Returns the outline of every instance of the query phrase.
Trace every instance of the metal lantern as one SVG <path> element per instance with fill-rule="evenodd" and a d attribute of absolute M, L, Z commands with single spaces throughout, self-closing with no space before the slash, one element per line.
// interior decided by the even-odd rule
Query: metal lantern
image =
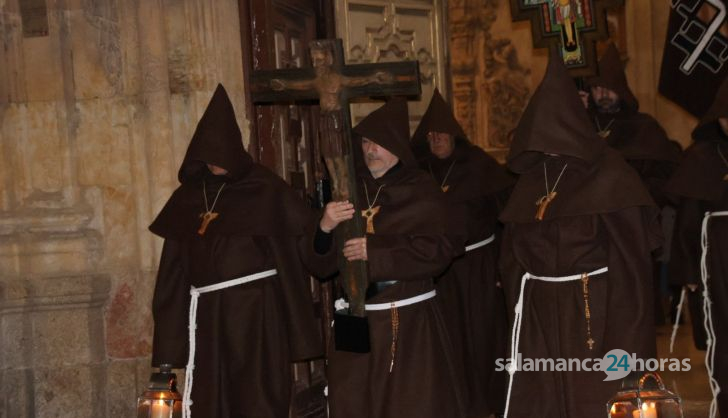
<path fill-rule="evenodd" d="M 607 404 L 607 418 L 683 418 L 681 399 L 676 395 L 666 389 L 658 373 L 646 372 L 638 380 L 635 375 L 631 375 L 623 380 L 621 390 Z"/>
<path fill-rule="evenodd" d="M 137 418 L 178 418 L 182 416 L 182 398 L 176 389 L 176 376 L 172 371 L 171 365 L 167 364 L 162 364 L 158 373 L 152 373 L 148 387 L 138 399 Z"/>

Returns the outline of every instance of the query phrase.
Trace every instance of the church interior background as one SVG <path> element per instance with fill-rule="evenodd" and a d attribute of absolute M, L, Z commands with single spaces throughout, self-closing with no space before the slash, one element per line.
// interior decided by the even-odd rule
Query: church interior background
<path fill-rule="evenodd" d="M 149 380 L 152 321 L 150 301 L 162 242 L 146 229 L 177 183 L 176 172 L 198 119 L 219 81 L 231 95 L 249 152 L 303 192 L 312 195 L 322 172 L 311 127 L 313 109 L 308 106 L 253 107 L 248 86 L 252 69 L 308 66 L 307 43 L 316 38 L 342 37 L 347 63 L 418 60 L 422 77 L 422 101 L 409 103 L 413 128 L 436 87 L 448 97 L 471 140 L 502 159 L 508 148 L 508 136 L 545 69 L 548 50 L 534 49 L 529 21 L 512 22 L 509 0 L 0 0 L 0 281 L 0 417 L 133 417 L 137 397 Z M 609 11 L 609 29 L 624 58 L 629 81 L 643 111 L 656 117 L 671 137 L 687 147 L 695 119 L 656 93 L 669 8 L 666 0 L 625 0 L 624 5 Z M 321 402 L 322 362 L 296 365 L 297 398 L 291 416 L 325 416 Z M 680 383 L 676 390 L 697 402 L 708 399 L 707 384 Z M 319 308 L 327 303 L 326 290 L 312 286 Z M 372 108 L 372 104 L 355 104 L 352 113 L 355 120 Z M 686 329 L 685 342 L 677 356 L 691 354 Z"/>

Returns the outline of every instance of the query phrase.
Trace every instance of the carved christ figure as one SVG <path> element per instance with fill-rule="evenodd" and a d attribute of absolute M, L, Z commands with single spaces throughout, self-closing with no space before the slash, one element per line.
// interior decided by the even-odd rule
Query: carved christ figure
<path fill-rule="evenodd" d="M 564 48 L 568 51 L 574 51 L 577 47 L 577 39 L 576 22 L 577 18 L 581 16 L 581 5 L 579 0 L 552 0 L 552 6 L 555 10 L 556 14 L 556 22 L 562 25 L 564 32 Z"/>
<path fill-rule="evenodd" d="M 345 140 L 342 130 L 344 126 L 341 95 L 342 90 L 347 87 L 357 87 L 372 84 L 391 84 L 395 82 L 395 78 L 390 72 L 378 71 L 368 76 L 352 77 L 346 76 L 338 72 L 334 65 L 334 52 L 330 45 L 324 43 L 312 42 L 310 48 L 310 54 L 316 77 L 308 80 L 294 80 L 270 79 L 270 86 L 273 90 L 280 91 L 288 89 L 295 90 L 307 90 L 314 89 L 318 92 L 321 111 L 319 123 L 320 142 L 323 156 L 331 176 L 334 197 L 338 200 L 349 200 L 349 189 L 342 186 L 348 181 L 347 164 L 344 157 L 351 154 L 350 145 Z"/>
<path fill-rule="evenodd" d="M 334 59 L 332 50 L 314 42 L 311 46 L 311 58 L 316 75 L 315 79 L 305 80 L 287 81 L 280 79 L 272 79 L 270 83 L 273 90 L 281 91 L 286 89 L 301 90 L 316 89 L 319 94 L 321 110 L 325 113 L 341 110 L 340 94 L 343 87 L 355 87 L 370 84 L 392 84 L 395 80 L 393 75 L 384 71 L 378 71 L 369 76 L 359 77 L 348 77 L 337 72 L 333 65 Z"/>

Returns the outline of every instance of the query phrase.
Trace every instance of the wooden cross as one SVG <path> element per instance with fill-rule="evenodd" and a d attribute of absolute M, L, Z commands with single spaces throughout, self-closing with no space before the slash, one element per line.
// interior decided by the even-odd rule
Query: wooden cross
<path fill-rule="evenodd" d="M 366 229 L 367 234 L 375 234 L 374 223 L 374 216 L 378 214 L 380 209 L 380 205 L 375 207 L 366 209 L 361 211 L 362 216 L 367 220 Z"/>
<path fill-rule="evenodd" d="M 201 236 L 205 234 L 206 230 L 208 227 L 210 222 L 216 219 L 219 215 L 218 213 L 209 211 L 200 214 L 200 218 L 202 218 L 202 222 L 200 227 L 197 232 Z"/>
<path fill-rule="evenodd" d="M 341 39 L 312 41 L 310 45 L 310 55 L 313 67 L 307 68 L 255 71 L 251 78 L 252 97 L 255 103 L 281 103 L 285 102 L 318 100 L 320 105 L 319 136 L 322 153 L 331 178 L 333 200 L 349 200 L 356 208 L 360 208 L 356 191 L 357 184 L 352 151 L 351 130 L 350 99 L 360 97 L 419 96 L 421 92 L 418 63 L 414 61 L 372 64 L 345 65 Z M 339 250 L 339 267 L 349 301 L 350 314 L 361 317 L 365 316 L 365 296 L 368 283 L 366 262 L 348 262 Z M 343 223 L 333 231 L 340 251 L 347 239 L 365 236 L 362 217 L 355 217 L 351 220 Z"/>
<path fill-rule="evenodd" d="M 548 47 L 558 50 L 572 76 L 589 76 L 597 73 L 597 65 L 595 41 L 605 39 L 609 36 L 606 17 L 608 9 L 612 9 L 624 4 L 624 0 L 510 0 L 512 20 L 517 21 L 530 19 L 534 46 L 538 48 Z"/>
<path fill-rule="evenodd" d="M 557 194 L 556 192 L 551 192 L 546 195 L 542 196 L 536 203 L 538 207 L 535 219 L 540 221 L 544 219 L 545 213 L 549 205 L 555 198 Z"/>

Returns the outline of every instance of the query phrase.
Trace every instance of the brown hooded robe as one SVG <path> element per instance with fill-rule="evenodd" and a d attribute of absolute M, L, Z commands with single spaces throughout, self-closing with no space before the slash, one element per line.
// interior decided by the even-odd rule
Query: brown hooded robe
<path fill-rule="evenodd" d="M 152 365 L 168 364 L 181 369 L 186 366 L 188 354 L 188 315 L 190 299 L 190 286 L 201 287 L 276 268 L 277 275 L 237 286 L 200 295 L 198 307 L 192 414 L 198 417 L 288 417 L 291 392 L 290 365 L 292 361 L 312 358 L 322 354 L 319 326 L 315 320 L 307 276 L 298 257 L 305 226 L 310 222 L 309 209 L 280 178 L 252 161 L 244 149 L 231 102 L 222 86 L 218 86 L 196 129 L 179 172 L 180 185 L 150 227 L 151 231 L 165 239 L 153 300 L 153 315 L 155 323 Z M 203 182 L 210 206 L 220 191 L 214 210 L 220 216 L 211 222 L 205 234 L 199 236 L 200 214 L 205 211 Z M 212 176 L 205 163 L 217 165 L 229 171 L 225 176 Z"/>
<path fill-rule="evenodd" d="M 519 296 L 522 277 L 526 272 L 539 276 L 560 277 L 591 272 L 606 266 L 609 272 L 590 277 L 588 283 L 591 337 L 596 343 L 589 349 L 583 285 L 581 280 L 558 283 L 529 280 L 524 288 L 521 332 L 519 348 L 523 359 L 553 358 L 601 358 L 611 349 L 619 348 L 643 358 L 652 358 L 656 353 L 652 308 L 650 252 L 660 243 L 660 230 L 656 220 L 658 211 L 634 170 L 596 135 L 571 80 L 558 56 L 552 56 L 543 81 L 530 101 L 517 127 L 508 160 L 509 167 L 521 175 L 500 218 L 506 224 L 500 258 L 502 280 L 511 316 Z M 606 403 L 618 390 L 620 381 L 604 382 L 605 374 L 600 371 L 521 371 L 515 372 L 508 416 L 513 418 L 528 417 L 597 417 L 606 415 Z M 534 219 L 537 207 L 534 203 L 545 193 L 545 170 L 551 190 L 564 165 L 568 164 L 556 189 L 557 194 L 540 221 Z"/>
<path fill-rule="evenodd" d="M 614 44 L 611 44 L 599 62 L 599 76 L 591 78 L 588 82 L 592 86 L 605 87 L 617 93 L 620 99 L 620 110 L 614 114 L 602 113 L 592 104 L 590 111 L 594 123 L 597 127 L 610 132 L 606 139 L 608 145 L 620 152 L 625 159 L 639 174 L 659 208 L 669 203 L 668 197 L 664 193 L 664 185 L 679 164 L 681 153 L 679 145 L 669 140 L 665 131 L 652 116 L 639 112 L 639 103 L 629 87 L 622 65 L 619 53 Z"/>
<path fill-rule="evenodd" d="M 433 278 L 442 272 L 454 257 L 462 253 L 464 239 L 452 236 L 449 209 L 443 195 L 428 174 L 419 170 L 409 147 L 407 106 L 405 101 L 395 99 L 371 113 L 354 128 L 354 154 L 358 179 L 358 198 L 364 209 L 368 200 L 381 209 L 374 219 L 375 234 L 367 234 L 367 245 L 370 291 L 378 287 L 378 293 L 368 298 L 367 304 L 392 302 L 420 295 L 434 289 Z M 439 418 L 464 417 L 461 378 L 448 337 L 448 331 L 435 298 L 397 309 L 399 324 L 393 368 L 391 372 L 393 328 L 393 312 L 389 310 L 367 311 L 370 330 L 371 352 L 363 354 L 331 350 L 328 369 L 330 412 L 332 418 L 387 418 L 394 417 Z M 381 177 L 374 180 L 363 161 L 361 137 L 368 138 L 397 156 L 400 162 Z M 332 266 L 335 267 L 335 251 L 331 249 Z M 373 201 L 379 189 L 379 197 Z"/>
<path fill-rule="evenodd" d="M 503 411 L 505 396 L 506 372 L 495 372 L 495 360 L 506 356 L 507 340 L 507 316 L 503 291 L 497 285 L 497 258 L 499 241 L 468 252 L 454 260 L 450 268 L 436 281 L 438 295 L 453 343 L 464 370 L 467 387 L 469 417 L 483 417 Z M 412 146 L 422 168 L 430 173 L 441 188 L 447 187 L 446 195 L 449 202 L 464 212 L 468 235 L 466 246 L 478 243 L 496 234 L 498 223 L 497 217 L 505 202 L 514 178 L 495 160 L 478 147 L 470 143 L 447 103 L 437 89 L 412 139 Z M 441 160 L 430 152 L 427 137 L 428 132 L 448 133 L 455 139 L 455 145 L 452 155 Z"/>
<path fill-rule="evenodd" d="M 721 155 L 728 160 L 728 137 L 720 130 L 718 118 L 728 117 L 728 81 L 725 81 L 718 93 L 714 103 L 693 132 L 694 144 L 687 149 L 682 163 L 665 188 L 668 192 L 681 198 L 677 213 L 675 237 L 672 249 L 673 253 L 670 262 L 670 277 L 672 282 L 679 285 L 696 284 L 702 289 L 701 271 L 700 266 L 702 250 L 701 244 L 702 222 L 706 212 L 728 211 L 728 163 Z M 728 217 L 716 217 L 709 220 L 708 235 L 708 289 L 712 304 L 712 319 L 716 335 L 715 348 L 714 376 L 721 388 L 718 398 L 718 407 L 721 416 L 728 416 Z M 703 324 L 703 299 L 699 290 L 690 293 L 689 300 L 694 336 L 697 348 L 705 349 L 707 336 Z"/>

